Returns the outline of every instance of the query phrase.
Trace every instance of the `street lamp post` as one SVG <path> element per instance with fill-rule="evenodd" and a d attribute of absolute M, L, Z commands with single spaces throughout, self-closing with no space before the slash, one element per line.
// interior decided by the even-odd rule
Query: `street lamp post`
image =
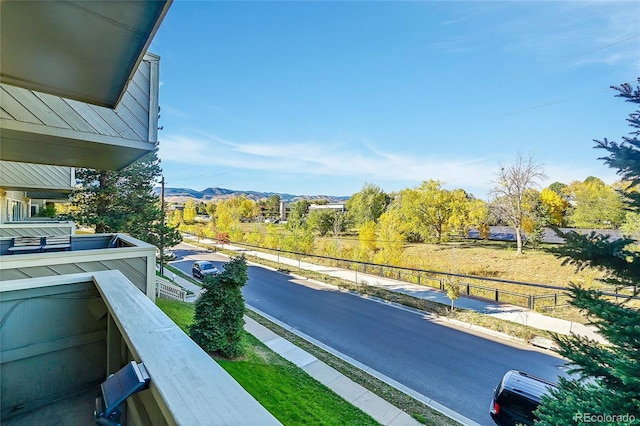
<path fill-rule="evenodd" d="M 160 275 L 164 275 L 164 238 L 165 216 L 164 196 L 165 190 L 165 181 L 164 176 L 162 176 L 161 185 L 161 215 L 160 238 Z"/>

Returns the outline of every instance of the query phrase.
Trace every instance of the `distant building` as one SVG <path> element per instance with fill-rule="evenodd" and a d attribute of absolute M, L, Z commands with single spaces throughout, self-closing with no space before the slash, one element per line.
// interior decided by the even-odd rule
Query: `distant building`
<path fill-rule="evenodd" d="M 339 211 L 344 212 L 346 211 L 346 204 L 344 203 L 329 203 L 327 204 L 311 204 L 309 208 L 310 210 L 319 209 L 330 209 Z"/>

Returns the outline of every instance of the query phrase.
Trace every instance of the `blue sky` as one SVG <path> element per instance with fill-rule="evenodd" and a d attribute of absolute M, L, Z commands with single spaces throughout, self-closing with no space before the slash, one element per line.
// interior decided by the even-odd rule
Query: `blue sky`
<path fill-rule="evenodd" d="M 617 176 L 598 159 L 605 152 L 593 149 L 593 139 L 619 140 L 630 131 L 625 120 L 635 106 L 615 97 L 609 86 L 628 82 L 635 85 L 640 74 L 640 1 L 434 2 L 365 2 L 224 2 L 175 0 L 148 50 L 160 56 L 160 156 L 167 186 L 200 189 L 211 187 L 311 195 L 352 195 L 367 181 L 389 192 L 416 186 L 428 179 L 441 180 L 447 189 L 462 188 L 484 200 L 501 165 L 512 163 L 518 154 L 535 158 L 548 177 L 541 187 L 556 181 L 567 183 L 593 175 L 611 183 Z"/>

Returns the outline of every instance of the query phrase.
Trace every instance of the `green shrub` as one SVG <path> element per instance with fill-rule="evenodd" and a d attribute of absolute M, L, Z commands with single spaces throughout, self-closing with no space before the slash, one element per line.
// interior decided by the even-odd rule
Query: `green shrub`
<path fill-rule="evenodd" d="M 245 285 L 248 279 L 246 258 L 241 256 L 232 259 L 226 264 L 222 273 L 205 277 L 203 284 L 204 291 L 196 302 L 194 323 L 190 326 L 190 337 L 208 353 L 217 352 L 228 358 L 235 358 L 243 355 L 243 348 L 241 341 L 244 323 L 243 316 L 245 308 L 244 301 L 240 288 Z"/>

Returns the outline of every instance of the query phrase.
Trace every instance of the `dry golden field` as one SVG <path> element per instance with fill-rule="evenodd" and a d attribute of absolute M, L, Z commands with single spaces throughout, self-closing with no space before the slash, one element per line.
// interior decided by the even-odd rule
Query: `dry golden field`
<path fill-rule="evenodd" d="M 419 243 L 406 244 L 403 259 L 404 267 L 498 279 L 565 287 L 571 282 L 588 287 L 600 287 L 597 279 L 603 277 L 603 273 L 592 268 L 577 272 L 575 266 L 562 265 L 562 261 L 544 249 L 532 250 L 525 249 L 523 255 L 517 255 L 514 243 L 473 241 L 469 241 L 434 244 Z M 354 237 L 348 238 L 317 238 L 317 241 L 337 241 L 342 250 L 347 252 L 360 244 Z"/>
<path fill-rule="evenodd" d="M 470 242 L 469 243 L 429 244 L 419 244 L 407 246 L 403 259 L 407 266 L 425 269 L 484 277 L 566 287 L 570 281 L 587 287 L 598 286 L 597 279 L 603 277 L 603 272 L 591 269 L 576 271 L 575 266 L 562 265 L 562 260 L 544 250 L 525 250 L 522 255 L 518 255 L 510 243 L 491 243 L 487 244 Z"/>
<path fill-rule="evenodd" d="M 489 299 L 494 299 L 498 290 L 499 301 L 525 306 L 531 306 L 537 310 L 555 316 L 581 322 L 585 319 L 574 309 L 567 306 L 569 299 L 566 293 L 560 290 L 480 279 L 485 278 L 564 287 L 568 287 L 571 282 L 589 288 L 602 288 L 600 278 L 604 277 L 604 272 L 591 269 L 577 271 L 574 266 L 561 264 L 563 259 L 559 259 L 545 249 L 525 250 L 524 254 L 518 255 L 514 243 L 465 240 L 461 242 L 436 244 L 406 244 L 401 266 L 416 269 L 473 276 L 478 279 L 468 277 L 456 279 L 462 286 L 462 293 Z M 446 282 L 449 278 L 443 275 L 422 273 L 419 282 L 424 285 L 428 285 L 438 288 L 441 281 Z M 348 252 L 359 244 L 355 237 L 340 239 L 326 238 L 338 244 L 342 252 Z M 418 282 L 418 277 L 405 274 L 398 276 L 396 271 L 384 270 L 385 276 L 401 279 L 405 281 Z"/>

